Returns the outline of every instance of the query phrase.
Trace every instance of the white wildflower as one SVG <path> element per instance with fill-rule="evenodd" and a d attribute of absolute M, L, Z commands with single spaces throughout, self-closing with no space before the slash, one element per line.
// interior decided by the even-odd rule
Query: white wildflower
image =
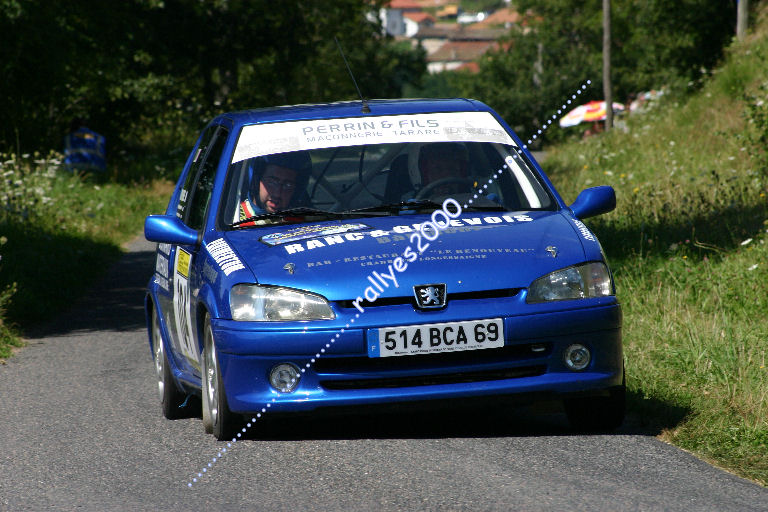
<path fill-rule="evenodd" d="M 740 243 L 741 246 L 744 246 L 752 242 L 752 238 L 748 238 Z"/>
<path fill-rule="evenodd" d="M 746 270 L 751 271 L 755 270 L 758 266 L 758 264 L 755 264 L 751 266 Z"/>

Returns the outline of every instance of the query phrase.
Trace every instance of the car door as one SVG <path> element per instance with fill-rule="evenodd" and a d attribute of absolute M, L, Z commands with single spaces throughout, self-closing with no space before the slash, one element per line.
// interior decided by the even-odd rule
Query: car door
<path fill-rule="evenodd" d="M 197 297 L 201 281 L 199 273 L 198 254 L 200 249 L 199 245 L 172 245 L 173 281 L 171 289 L 173 308 L 173 326 L 174 350 L 183 357 L 177 357 L 178 364 L 182 366 L 182 370 L 193 375 L 199 375 L 201 366 L 200 347 L 197 337 L 196 319 L 197 307 L 193 299 Z M 221 126 L 210 126 L 204 134 L 194 157 L 188 174 L 180 192 L 176 215 L 189 227 L 202 233 L 208 207 L 210 203 L 216 171 L 223 152 L 228 133 L 227 129 Z"/>

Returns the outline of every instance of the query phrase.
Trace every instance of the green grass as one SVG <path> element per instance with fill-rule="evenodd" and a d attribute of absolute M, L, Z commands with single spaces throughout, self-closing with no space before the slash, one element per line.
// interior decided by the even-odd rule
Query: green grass
<path fill-rule="evenodd" d="M 627 129 L 551 148 L 544 167 L 568 203 L 574 200 L 580 189 L 606 183 L 616 188 L 618 208 L 612 213 L 587 221 L 601 239 L 616 278 L 619 299 L 624 307 L 624 336 L 630 411 L 661 438 L 735 473 L 768 486 L 768 173 L 763 138 L 768 131 L 764 109 L 768 107 L 768 39 L 764 7 L 761 25 L 747 44 L 733 46 L 725 63 L 698 92 L 687 97 L 669 98 L 652 112 L 631 116 Z"/>
<path fill-rule="evenodd" d="M 168 182 L 142 179 L 121 183 L 74 176 L 59 169 L 57 155 L 24 155 L 0 154 L 0 173 L 3 177 L 0 188 L 3 207 L 0 211 L 0 257 L 0 361 L 10 356 L 13 347 L 21 346 L 20 334 L 25 330 L 62 312 L 100 278 L 108 267 L 121 256 L 123 243 L 140 234 L 145 215 L 164 211 L 169 193 Z"/>

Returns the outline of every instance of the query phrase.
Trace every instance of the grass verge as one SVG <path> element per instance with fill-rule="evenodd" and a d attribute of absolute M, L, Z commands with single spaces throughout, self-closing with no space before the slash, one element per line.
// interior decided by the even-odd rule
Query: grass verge
<path fill-rule="evenodd" d="M 46 155 L 0 154 L 0 197 L 3 208 L 0 212 L 0 315 L 0 362 L 11 355 L 13 348 L 23 345 L 20 337 L 24 330 L 61 312 L 75 299 L 85 293 L 122 254 L 121 244 L 140 233 L 145 215 L 164 211 L 170 188 L 168 181 L 139 180 L 124 184 L 74 176 L 60 169 L 58 154 Z"/>
<path fill-rule="evenodd" d="M 768 161 L 765 142 L 768 135 L 768 7 L 763 6 L 758 28 L 747 43 L 733 45 L 726 60 L 699 92 L 684 98 L 670 98 L 651 113 L 630 116 L 626 131 L 618 130 L 586 140 L 564 144 L 549 150 L 545 168 L 567 202 L 573 201 L 582 188 L 608 183 L 616 188 L 618 207 L 613 213 L 587 221 L 602 241 L 616 278 L 619 297 L 624 307 L 624 337 L 630 410 L 663 439 L 739 475 L 768 486 L 768 316 Z"/>

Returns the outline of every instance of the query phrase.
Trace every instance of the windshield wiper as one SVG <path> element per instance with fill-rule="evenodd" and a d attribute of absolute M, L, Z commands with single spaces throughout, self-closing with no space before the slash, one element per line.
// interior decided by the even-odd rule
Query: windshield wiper
<path fill-rule="evenodd" d="M 228 227 L 237 227 L 253 221 L 265 219 L 284 219 L 289 217 L 320 216 L 332 219 L 337 219 L 345 216 L 335 212 L 331 212 L 323 210 L 306 207 L 297 207 L 275 212 L 266 212 L 251 216 L 228 225 Z"/>
<path fill-rule="evenodd" d="M 395 203 L 382 204 L 343 212 L 345 214 L 351 214 L 370 213 L 383 212 L 389 214 L 398 213 L 406 211 L 429 208 L 436 209 L 442 208 L 442 204 L 427 199 L 417 200 L 412 199 Z"/>
<path fill-rule="evenodd" d="M 380 216 L 374 212 L 356 211 L 335 212 L 306 207 L 297 207 L 275 212 L 266 212 L 246 218 L 228 225 L 228 227 L 237 227 L 250 222 L 266 219 L 283 219 L 296 217 L 315 216 L 323 217 L 326 219 L 340 219 L 352 216 Z"/>
<path fill-rule="evenodd" d="M 465 211 L 509 211 L 509 209 L 501 205 L 468 205 L 462 209 Z"/>

